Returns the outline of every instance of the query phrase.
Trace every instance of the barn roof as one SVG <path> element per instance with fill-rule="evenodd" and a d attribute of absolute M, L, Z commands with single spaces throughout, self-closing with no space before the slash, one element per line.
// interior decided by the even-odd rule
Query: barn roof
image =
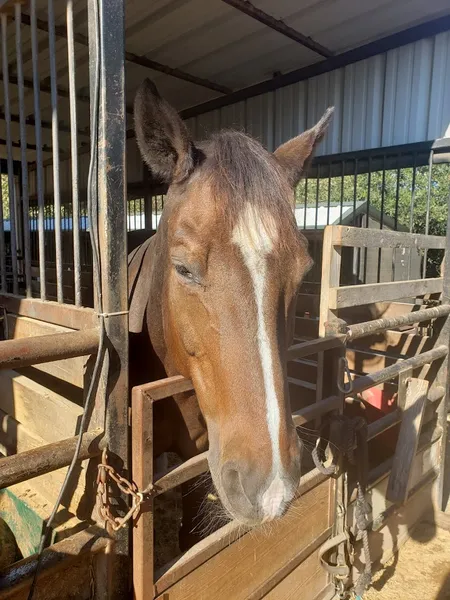
<path fill-rule="evenodd" d="M 374 0 L 370 3 L 353 0 L 255 0 L 251 3 L 245 0 L 127 0 L 126 7 L 126 88 L 129 116 L 136 88 L 145 77 L 151 77 L 168 100 L 187 117 L 210 108 L 216 103 L 226 103 L 284 85 L 301 77 L 311 76 L 386 50 L 450 28 L 450 5 L 447 0 Z M 79 100 L 79 144 L 87 144 L 89 127 L 89 78 L 87 10 L 85 0 L 74 0 L 74 21 L 77 71 L 76 84 Z M 69 102 L 63 93 L 69 89 L 65 19 L 66 2 L 55 2 L 57 74 L 60 91 L 58 109 L 62 150 L 70 150 L 69 125 L 70 121 Z M 42 118 L 44 122 L 43 140 L 50 156 L 51 138 L 51 111 L 47 0 L 37 0 L 39 64 Z M 29 5 L 24 3 L 22 15 L 22 47 L 25 79 L 32 83 L 32 68 Z M 25 110 L 30 126 L 30 159 L 33 158 L 33 122 L 34 112 L 32 86 L 25 87 Z M 8 28 L 8 58 L 11 83 L 16 75 L 14 23 L 10 22 Z M 11 114 L 18 116 L 19 111 L 16 86 L 11 84 Z M 19 124 L 13 118 L 12 129 L 13 144 L 19 144 Z M 2 119 L 0 138 L 6 138 Z"/>

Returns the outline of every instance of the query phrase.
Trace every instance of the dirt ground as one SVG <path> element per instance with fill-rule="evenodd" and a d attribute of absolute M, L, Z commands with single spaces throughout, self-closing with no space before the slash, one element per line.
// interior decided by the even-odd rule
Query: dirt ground
<path fill-rule="evenodd" d="M 446 529 L 439 528 L 427 521 L 423 521 L 414 530 L 413 536 L 401 549 L 400 553 L 384 566 L 385 567 L 374 576 L 373 586 L 364 596 L 364 600 L 450 600 L 450 527 Z"/>

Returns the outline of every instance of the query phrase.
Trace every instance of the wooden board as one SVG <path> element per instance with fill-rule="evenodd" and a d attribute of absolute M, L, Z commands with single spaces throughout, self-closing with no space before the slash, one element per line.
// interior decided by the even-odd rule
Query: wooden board
<path fill-rule="evenodd" d="M 408 281 L 396 281 L 384 283 L 355 285 L 338 287 L 334 286 L 329 289 L 329 301 L 328 305 L 330 309 L 344 308 L 383 301 L 397 300 L 427 294 L 442 293 L 443 278 L 431 278 L 429 279 L 420 279 Z"/>
<path fill-rule="evenodd" d="M 163 590 L 156 584 L 159 600 L 231 600 L 244 600 L 256 589 L 273 576 L 282 566 L 305 548 L 329 527 L 330 481 L 325 481 L 296 501 L 285 517 L 271 526 L 271 531 L 260 531 L 245 535 L 227 547 L 167 589 Z M 185 562 L 189 560 L 189 552 L 170 569 L 173 576 L 177 569 L 183 569 Z"/>
<path fill-rule="evenodd" d="M 437 236 L 393 231 L 385 229 L 379 230 L 369 228 L 365 228 L 342 226 L 333 226 L 333 241 L 336 245 L 363 248 L 421 248 L 446 249 L 446 238 L 443 236 Z"/>
<path fill-rule="evenodd" d="M 98 317 L 94 310 L 90 308 L 79 307 L 48 301 L 44 301 L 34 298 L 25 298 L 18 296 L 0 294 L 0 304 L 5 307 L 7 311 L 22 316 L 34 318 L 51 323 L 74 329 L 82 329 L 98 327 Z"/>
<path fill-rule="evenodd" d="M 14 371 L 6 370 L 0 372 L 0 409 L 11 416 L 29 431 L 47 442 L 52 442 L 74 436 L 77 430 L 77 426 L 82 413 L 82 408 L 74 404 L 65 398 L 24 376 L 18 374 Z"/>
<path fill-rule="evenodd" d="M 25 451 L 30 450 L 45 444 L 44 440 L 38 436 L 31 433 L 20 423 L 13 417 L 2 410 L 0 410 L 0 452 L 5 455 L 11 455 Z"/>
<path fill-rule="evenodd" d="M 35 364 L 34 368 L 56 378 L 80 388 L 83 388 L 85 367 L 89 357 L 77 357 L 36 365 Z M 9 339 L 17 339 L 73 331 L 71 329 L 37 320 L 26 317 L 22 317 L 12 314 L 8 314 L 8 329 Z"/>
<path fill-rule="evenodd" d="M 412 465 L 417 449 L 426 405 L 429 382 L 419 379 L 411 378 L 406 385 L 407 385 L 405 404 L 402 408 L 402 421 L 394 457 L 394 460 L 386 493 L 387 498 L 393 502 L 404 504 L 407 500 L 410 487 L 410 481 Z"/>
<path fill-rule="evenodd" d="M 318 555 L 318 551 L 315 551 L 295 569 L 279 584 L 271 591 L 263 597 L 266 600 L 309 600 L 315 598 L 327 584 L 327 575 L 320 565 Z"/>

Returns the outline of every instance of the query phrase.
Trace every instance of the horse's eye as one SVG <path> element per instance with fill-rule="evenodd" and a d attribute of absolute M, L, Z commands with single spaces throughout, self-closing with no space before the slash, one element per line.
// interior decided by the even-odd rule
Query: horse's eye
<path fill-rule="evenodd" d="M 184 265 L 180 264 L 175 264 L 175 269 L 180 276 L 186 279 L 191 280 L 193 279 L 193 275 Z"/>

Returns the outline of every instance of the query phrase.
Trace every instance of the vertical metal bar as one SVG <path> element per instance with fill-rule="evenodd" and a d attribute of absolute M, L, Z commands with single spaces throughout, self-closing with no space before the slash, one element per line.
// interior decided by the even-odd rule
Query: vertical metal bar
<path fill-rule="evenodd" d="M 417 155 L 418 154 L 414 153 L 413 158 L 413 166 L 411 188 L 411 204 L 410 209 L 409 230 L 411 234 L 414 229 L 414 219 L 415 199 L 416 177 L 416 173 L 417 165 L 416 167 L 417 159 Z M 408 280 L 411 279 L 411 269 L 412 257 L 413 249 L 409 249 L 408 254 L 408 265 L 407 276 Z"/>
<path fill-rule="evenodd" d="M 320 164 L 317 164 L 316 186 L 316 200 L 315 221 L 315 227 L 313 228 L 317 229 L 318 227 L 318 221 L 319 203 L 319 199 L 320 179 Z"/>
<path fill-rule="evenodd" d="M 431 197 L 431 189 L 432 175 L 433 157 L 434 153 L 432 149 L 430 152 L 429 163 L 427 189 L 426 217 L 425 222 L 425 235 L 429 234 L 430 211 Z M 425 247 L 424 252 L 422 271 L 422 277 L 426 279 L 427 265 L 427 250 Z"/>
<path fill-rule="evenodd" d="M 383 229 L 384 221 L 384 212 L 385 194 L 386 172 L 386 155 L 383 155 L 382 183 L 382 189 L 380 217 L 380 229 Z M 380 281 L 381 271 L 381 265 L 382 251 L 381 247 L 378 251 L 377 277 L 377 283 L 381 282 Z"/>
<path fill-rule="evenodd" d="M 399 203 L 400 181 L 400 167 L 398 167 L 397 170 L 396 194 L 396 200 L 394 218 L 394 229 L 397 230 L 398 228 L 398 223 Z M 399 157 L 400 158 L 401 154 Z"/>
<path fill-rule="evenodd" d="M 342 224 L 343 211 L 344 195 L 344 188 L 345 168 L 345 161 L 342 161 L 342 167 L 341 165 L 342 170 L 341 175 L 341 192 L 340 205 L 340 209 L 339 224 Z"/>
<path fill-rule="evenodd" d="M 36 0 L 30 0 L 31 39 L 32 45 L 33 85 L 34 91 L 34 110 L 36 153 L 36 181 L 38 204 L 38 230 L 39 262 L 40 296 L 42 300 L 46 299 L 45 249 L 44 218 L 44 212 L 43 173 L 43 164 L 40 109 L 40 80 L 38 63 L 39 59 L 36 20 Z"/>
<path fill-rule="evenodd" d="M 416 164 L 417 160 L 417 155 L 418 154 L 414 153 L 413 164 L 412 182 L 411 195 L 410 219 L 409 228 L 411 234 L 414 229 L 414 216 L 415 202 L 416 180 L 416 172 L 417 168 Z"/>
<path fill-rule="evenodd" d="M 331 178 L 332 168 L 332 164 L 330 161 L 329 165 L 328 176 L 328 182 L 327 203 L 327 220 L 326 224 L 329 225 L 330 223 L 330 215 L 331 195 Z"/>
<path fill-rule="evenodd" d="M 73 29 L 73 0 L 67 0 L 66 15 L 69 83 L 70 115 L 71 145 L 71 162 L 72 184 L 72 220 L 73 242 L 73 251 L 75 303 L 78 307 L 82 303 L 81 294 L 81 278 L 80 255 L 80 215 L 78 181 L 78 154 L 77 121 L 75 66 L 74 32 Z"/>
<path fill-rule="evenodd" d="M 1 289 L 2 293 L 5 293 L 7 291 L 6 284 L 6 261 L 5 244 L 4 223 L 3 202 L 2 183 L 2 179 L 3 175 L 0 169 L 0 267 Z"/>
<path fill-rule="evenodd" d="M 306 178 L 305 181 L 305 187 L 304 206 L 304 230 L 306 230 L 307 226 L 307 204 L 308 190 L 308 186 L 309 178 Z"/>
<path fill-rule="evenodd" d="M 97 184 L 99 225 L 98 240 L 94 239 L 100 260 L 100 272 L 96 273 L 97 281 L 100 275 L 101 293 L 101 310 L 110 317 L 103 319 L 109 349 L 102 371 L 101 383 L 96 400 L 96 417 L 105 419 L 105 440 L 110 455 L 125 473 L 129 470 L 128 353 L 128 322 L 126 192 L 125 148 L 124 31 L 124 10 L 125 0 L 88 0 L 89 40 L 91 81 L 96 80 L 100 69 L 98 108 L 98 122 L 91 121 L 91 132 L 97 139 Z M 128 527 L 115 531 L 108 527 L 108 532 L 114 541 L 112 551 L 100 559 L 99 566 L 107 575 L 100 578 L 98 594 L 111 600 L 121 600 L 129 596 L 129 545 L 130 531 Z M 126 508 L 129 503 L 127 497 L 121 496 L 120 506 Z M 97 107 L 96 98 L 92 96 L 92 117 Z M 96 61 L 97 49 L 100 55 Z"/>
<path fill-rule="evenodd" d="M 358 167 L 358 159 L 355 159 L 354 168 L 353 194 L 353 206 L 352 225 L 356 225 L 356 211 L 357 193 L 357 189 Z"/>
<path fill-rule="evenodd" d="M 21 28 L 21 3 L 17 2 L 15 5 L 15 17 L 16 51 L 17 76 L 19 109 L 20 133 L 21 155 L 21 186 L 23 210 L 23 223 L 24 227 L 23 236 L 24 250 L 25 276 L 26 296 L 31 297 L 31 260 L 30 237 L 30 218 L 29 195 L 27 152 L 26 148 L 27 144 L 26 129 L 24 109 L 24 93 L 23 72 L 22 51 Z"/>
<path fill-rule="evenodd" d="M 58 115 L 58 102 L 56 60 L 55 35 L 55 24 L 53 0 L 48 0 L 48 25 L 49 47 L 50 74 L 51 92 L 52 118 L 52 135 L 53 157 L 53 177 L 54 189 L 53 188 L 54 201 L 55 252 L 57 293 L 57 302 L 63 303 L 63 276 L 62 253 L 61 228 L 61 206 L 60 191 L 59 152 Z"/>
<path fill-rule="evenodd" d="M 11 120 L 9 94 L 9 75 L 8 58 L 7 35 L 7 21 L 8 17 L 6 13 L 1 13 L 1 20 L 2 44 L 3 79 L 4 85 L 4 107 L 6 130 L 7 154 L 8 185 L 9 195 L 10 219 L 10 234 L 11 256 L 13 287 L 13 293 L 18 295 L 18 276 L 17 253 L 16 204 L 16 199 L 14 178 L 11 131 Z"/>
<path fill-rule="evenodd" d="M 367 191 L 366 212 L 365 229 L 369 228 L 370 211 L 371 193 L 371 182 L 372 168 L 371 155 L 368 158 L 368 170 Z M 363 279 L 363 284 L 367 283 L 367 270 L 368 252 L 368 248 L 364 248 L 364 253 Z"/>

